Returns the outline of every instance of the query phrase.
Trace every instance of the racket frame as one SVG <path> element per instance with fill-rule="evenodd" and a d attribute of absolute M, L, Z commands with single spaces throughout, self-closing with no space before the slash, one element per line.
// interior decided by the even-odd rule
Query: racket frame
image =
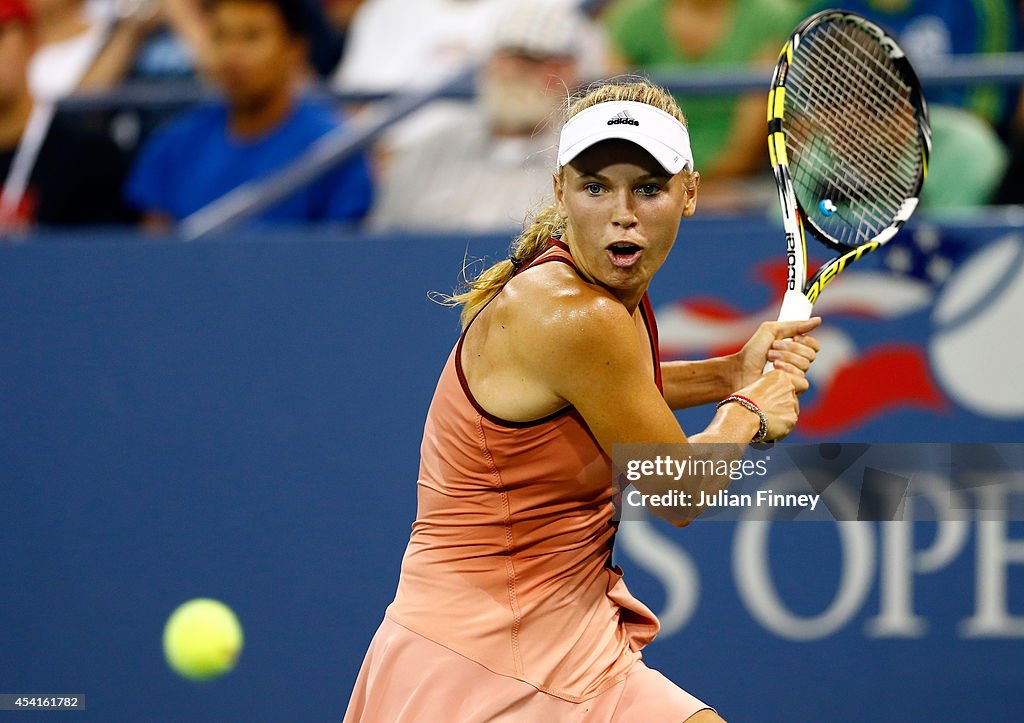
<path fill-rule="evenodd" d="M 767 113 L 769 155 L 778 190 L 786 238 L 787 258 L 787 285 L 779 320 L 809 319 L 813 304 L 826 286 L 851 263 L 882 246 L 894 236 L 917 208 L 921 188 L 926 176 L 931 147 L 931 136 L 927 107 L 917 76 L 899 45 L 879 26 L 857 14 L 840 10 L 824 10 L 805 19 L 796 28 L 780 53 L 773 75 L 768 96 Z M 804 35 L 819 25 L 836 21 L 852 23 L 876 39 L 892 61 L 910 90 L 910 101 L 918 121 L 916 125 L 922 154 L 921 171 L 913 195 L 906 199 L 895 215 L 892 223 L 863 244 L 852 246 L 840 242 L 818 226 L 799 204 L 793 185 L 787 155 L 785 125 L 785 105 L 786 83 L 794 52 Z M 840 254 L 822 265 L 808 280 L 806 229 L 819 241 Z"/>

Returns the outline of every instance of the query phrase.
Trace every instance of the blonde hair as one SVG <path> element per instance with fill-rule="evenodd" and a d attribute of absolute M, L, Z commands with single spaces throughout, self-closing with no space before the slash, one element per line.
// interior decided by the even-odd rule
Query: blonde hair
<path fill-rule="evenodd" d="M 463 307 L 460 315 L 463 328 L 500 292 L 518 268 L 529 261 L 544 249 L 550 237 L 561 237 L 565 226 L 555 203 L 550 203 L 536 213 L 511 245 L 509 258 L 494 264 L 472 279 L 465 279 L 466 290 L 449 296 L 439 295 L 440 302 L 446 305 Z M 686 126 L 686 119 L 672 95 L 644 77 L 632 76 L 595 84 L 567 98 L 564 121 L 599 103 L 614 101 L 631 101 L 645 103 L 670 114 Z M 696 186 L 696 174 L 685 169 L 681 172 L 684 185 L 691 190 Z"/>

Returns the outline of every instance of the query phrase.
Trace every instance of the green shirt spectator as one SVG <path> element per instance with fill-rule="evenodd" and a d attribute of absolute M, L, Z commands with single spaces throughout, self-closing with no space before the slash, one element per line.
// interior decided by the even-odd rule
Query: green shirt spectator
<path fill-rule="evenodd" d="M 744 64 L 759 61 L 769 70 L 788 36 L 802 17 L 800 6 L 785 0 L 735 0 L 709 4 L 710 11 L 702 10 L 687 0 L 621 0 L 609 10 L 606 20 L 611 40 L 625 65 L 652 71 Z M 766 94 L 756 94 L 757 119 L 751 129 L 747 118 L 738 116 L 740 100 L 734 95 L 676 97 L 694 131 L 692 138 L 695 163 L 704 176 L 717 169 L 724 175 L 741 175 L 767 167 L 763 119 Z M 725 163 L 730 168 L 721 168 L 733 142 L 745 147 L 741 138 L 749 134 L 756 146 L 756 154 L 747 168 L 741 168 L 745 163 Z"/>

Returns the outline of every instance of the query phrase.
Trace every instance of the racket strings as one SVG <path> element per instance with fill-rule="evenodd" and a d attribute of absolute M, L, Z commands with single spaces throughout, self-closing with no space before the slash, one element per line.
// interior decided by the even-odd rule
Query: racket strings
<path fill-rule="evenodd" d="M 825 197 L 829 186 L 837 186 L 872 207 L 872 212 L 884 214 L 892 210 L 891 205 L 902 202 L 901 194 L 893 194 L 887 200 L 884 193 L 877 199 L 856 191 L 863 187 L 867 179 L 889 175 L 891 170 L 898 172 L 902 167 L 907 173 L 905 178 L 889 179 L 889 186 L 899 186 L 901 180 L 908 184 L 913 182 L 914 172 L 912 167 L 890 152 L 885 157 L 874 152 L 880 149 L 850 144 L 845 149 L 835 149 L 835 142 L 827 143 L 820 131 L 822 114 L 818 113 L 813 126 L 806 124 L 804 131 L 813 132 L 812 152 L 816 158 L 821 158 L 822 152 L 835 154 L 837 150 L 844 156 L 848 164 L 845 175 L 853 177 L 846 183 L 838 168 L 830 168 L 831 172 L 812 190 Z M 851 83 L 845 86 L 836 83 L 830 93 L 825 91 L 828 86 L 822 83 L 807 83 L 804 87 L 814 90 L 808 104 L 829 109 L 824 115 L 829 115 L 834 123 L 853 121 L 861 125 L 865 135 L 879 135 L 878 119 L 898 119 L 899 115 L 892 106 L 879 108 L 879 94 L 872 93 L 866 77 L 868 68 L 857 54 L 847 56 L 850 67 L 863 72 L 850 74 Z M 836 49 L 828 44 L 821 44 L 830 77 L 843 72 L 839 62 L 842 57 Z M 841 104 L 842 117 L 835 106 Z M 881 206 L 879 200 L 888 202 Z"/>
<path fill-rule="evenodd" d="M 891 64 L 888 54 L 875 43 L 860 28 L 853 32 L 847 30 L 850 26 L 845 27 L 837 23 L 833 23 L 829 28 L 832 37 L 841 39 L 844 49 L 858 51 L 850 59 L 854 62 L 859 63 L 867 74 L 885 75 L 891 86 L 897 88 L 905 88 L 906 84 Z M 865 67 L 864 60 L 872 61 L 873 70 Z"/>
<path fill-rule="evenodd" d="M 921 170 L 921 158 L 915 112 L 909 88 L 879 42 L 859 28 L 850 24 L 829 23 L 802 37 L 789 68 L 784 124 L 790 156 L 791 176 L 803 208 L 816 223 L 837 240 L 849 246 L 862 244 L 890 225 L 905 200 L 914 193 Z M 832 206 L 819 211 L 819 203 Z"/>
<path fill-rule="evenodd" d="M 873 48 L 880 55 L 874 55 L 856 44 L 856 39 L 837 26 L 831 26 L 834 33 L 842 42 L 826 42 L 835 38 L 824 37 L 818 48 L 832 61 L 829 68 L 829 77 L 855 82 L 857 87 L 845 87 L 837 83 L 834 90 L 840 94 L 846 93 L 845 97 L 849 102 L 844 110 L 857 112 L 861 119 L 876 119 L 883 122 L 903 120 L 907 138 L 913 138 L 915 127 L 913 116 L 913 108 L 906 99 L 909 92 L 907 85 L 895 75 L 893 69 L 882 62 L 889 59 L 878 47 Z M 889 81 L 887 93 L 879 93 L 876 87 L 879 77 L 873 77 L 873 71 L 884 70 Z M 873 67 L 864 64 L 865 59 L 875 62 Z M 852 69 L 860 72 L 850 72 L 849 65 L 858 66 Z M 875 114 L 870 114 L 873 105 Z"/>
<path fill-rule="evenodd" d="M 909 93 L 909 89 L 902 79 L 895 75 L 893 69 L 883 62 L 888 60 L 888 56 L 884 55 L 877 56 L 869 53 L 854 53 L 846 56 L 840 55 L 840 49 L 831 44 L 823 44 L 822 49 L 829 54 L 834 64 L 832 68 L 841 68 L 845 59 L 860 66 L 865 74 L 852 78 L 860 81 L 858 99 L 874 106 L 875 118 L 886 120 L 903 121 L 905 138 L 914 139 L 916 134 L 916 125 L 913 118 L 913 108 L 906 99 Z M 874 92 L 868 81 L 871 69 L 862 62 L 864 57 L 874 61 L 874 70 L 883 70 L 889 79 L 889 93 L 884 95 Z M 882 147 L 889 153 L 891 160 L 905 168 L 910 175 L 911 180 L 916 177 L 917 167 L 912 156 L 896 157 L 894 148 L 888 144 Z M 848 43 L 845 48 L 855 47 L 856 40 L 837 26 L 834 30 Z M 865 103 L 864 111 L 871 111 L 870 107 Z M 876 52 L 882 52 L 876 48 Z"/>
<path fill-rule="evenodd" d="M 868 73 L 871 67 L 863 61 L 864 53 L 850 53 L 848 35 L 842 45 L 846 53 L 847 67 L 841 67 L 842 52 L 830 43 L 819 43 L 819 64 L 824 65 L 830 79 L 845 72 L 853 83 L 827 85 L 820 76 L 817 83 L 807 82 L 802 87 L 812 89 L 811 97 L 806 99 L 809 106 L 824 107 L 826 112 L 815 113 L 814 122 L 802 124 L 811 141 L 811 157 L 819 161 L 839 154 L 845 158 L 845 169 L 836 168 L 836 163 L 817 164 L 827 172 L 820 178 L 797 179 L 817 198 L 830 198 L 837 191 L 844 201 L 859 201 L 864 208 L 859 219 L 853 219 L 849 213 L 840 213 L 839 218 L 856 227 L 855 240 L 864 240 L 872 235 L 873 216 L 887 216 L 880 221 L 887 224 L 903 199 L 903 194 L 881 194 L 875 189 L 869 194 L 864 191 L 869 180 L 887 176 L 891 168 L 906 166 L 895 156 L 881 157 L 863 144 L 850 144 L 844 149 L 822 132 L 830 120 L 834 124 L 855 122 L 865 136 L 885 134 L 877 128 L 879 118 L 894 119 L 899 117 L 892 107 L 879 107 L 877 90 L 873 95 Z M 901 185 L 890 178 L 887 186 Z M 794 68 L 815 66 L 794 64 Z M 800 150 L 798 146 L 794 154 L 799 157 Z M 907 181 L 914 181 L 911 174 Z"/>
<path fill-rule="evenodd" d="M 800 158 L 829 158 L 836 154 L 832 144 L 819 131 L 819 123 L 812 124 L 804 118 L 796 117 L 794 121 L 794 138 L 809 139 L 809 149 L 805 141 L 803 150 L 799 139 L 795 141 L 796 150 L 794 154 L 798 183 L 806 193 L 805 198 L 856 201 L 868 208 L 872 217 L 878 217 L 886 226 L 905 196 L 897 193 L 887 194 L 874 188 L 872 194 L 864 191 L 868 186 L 868 180 L 893 170 L 898 174 L 902 171 L 903 178 L 889 185 L 893 187 L 913 185 L 916 172 L 912 163 L 891 153 L 876 154 L 863 149 L 853 159 L 849 148 L 846 152 L 846 169 L 822 164 L 817 165 L 819 176 L 807 173 L 808 167 Z M 862 217 L 859 221 L 838 210 L 838 219 L 856 229 L 852 236 L 841 240 L 845 243 L 864 242 L 878 231 Z"/>
<path fill-rule="evenodd" d="M 882 95 L 874 91 L 866 76 L 852 76 L 854 80 L 859 81 L 856 94 L 851 90 L 846 93 L 845 98 L 850 101 L 854 111 L 863 110 L 857 119 L 876 119 L 881 122 L 894 121 L 899 125 L 902 120 L 903 138 L 914 139 L 916 131 L 916 125 L 913 119 L 913 110 L 908 101 L 901 103 L 909 92 L 907 86 L 900 81 L 888 94 Z M 916 164 L 913 157 L 909 157 L 904 153 L 900 158 L 895 147 L 890 144 L 885 144 L 879 147 L 895 163 L 907 171 L 910 181 L 916 176 Z M 843 62 L 836 48 L 825 46 L 825 51 L 830 53 L 837 67 Z M 853 101 L 860 101 L 862 105 L 858 105 Z M 891 126 L 886 126 L 886 130 L 891 130 Z M 844 92 L 841 86 L 838 91 Z M 854 56 L 853 61 L 859 60 Z M 874 157 L 869 153 L 868 158 Z"/>

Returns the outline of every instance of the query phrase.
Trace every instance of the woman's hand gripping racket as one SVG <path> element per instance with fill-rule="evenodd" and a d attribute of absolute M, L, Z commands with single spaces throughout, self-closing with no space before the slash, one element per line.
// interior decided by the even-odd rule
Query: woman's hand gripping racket
<path fill-rule="evenodd" d="M 768 144 L 782 209 L 787 245 L 788 279 L 779 321 L 809 319 L 813 304 L 826 285 L 853 262 L 888 242 L 915 211 L 926 172 L 931 143 L 927 109 L 918 79 L 900 47 L 880 27 L 854 13 L 829 9 L 803 20 L 780 53 L 768 98 Z M 839 253 L 807 278 L 806 230 L 820 242 Z"/>

